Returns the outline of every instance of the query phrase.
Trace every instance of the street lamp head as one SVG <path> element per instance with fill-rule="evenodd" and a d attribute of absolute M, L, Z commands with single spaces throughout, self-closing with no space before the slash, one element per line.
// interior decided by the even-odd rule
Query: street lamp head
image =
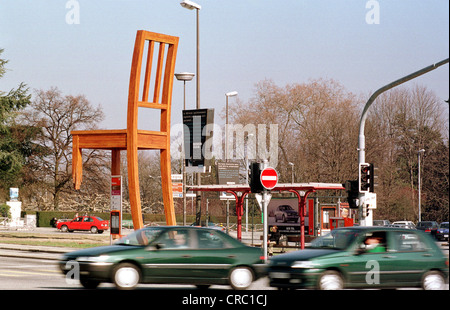
<path fill-rule="evenodd" d="M 229 92 L 225 94 L 227 97 L 235 96 L 239 93 L 236 91 L 231 91 L 233 92 Z"/>
<path fill-rule="evenodd" d="M 201 6 L 198 4 L 189 0 L 183 0 L 180 4 L 181 6 L 190 10 L 196 9 L 199 10 L 201 9 Z"/>
<path fill-rule="evenodd" d="M 184 81 L 191 81 L 195 75 L 194 73 L 184 72 L 180 72 L 182 73 L 175 73 L 177 80 Z"/>
<path fill-rule="evenodd" d="M 417 152 L 422 153 L 426 152 L 425 151 L 425 149 L 421 149 Z"/>

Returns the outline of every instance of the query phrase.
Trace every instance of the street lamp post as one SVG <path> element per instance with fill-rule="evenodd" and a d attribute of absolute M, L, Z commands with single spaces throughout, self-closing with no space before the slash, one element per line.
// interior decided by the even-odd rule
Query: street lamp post
<path fill-rule="evenodd" d="M 186 181 L 185 160 L 185 150 L 184 139 L 183 137 L 182 148 L 182 176 L 183 180 L 182 181 L 183 203 L 183 225 L 186 226 Z M 190 81 L 194 78 L 194 73 L 184 72 L 180 73 L 175 73 L 177 80 L 183 81 L 184 84 L 183 89 L 183 110 L 186 110 L 186 81 Z"/>
<path fill-rule="evenodd" d="M 225 134 L 226 137 L 225 142 L 225 161 L 228 161 L 228 137 L 229 139 L 228 132 L 228 98 L 233 96 L 237 96 L 238 92 L 236 91 L 231 91 L 233 92 L 228 92 L 225 94 L 226 98 L 226 115 Z"/>
<path fill-rule="evenodd" d="M 421 222 L 421 153 L 425 153 L 425 149 L 420 149 L 418 152 L 418 221 Z"/>
<path fill-rule="evenodd" d="M 196 10 L 196 69 L 196 109 L 200 109 L 200 60 L 199 29 L 199 11 L 202 7 L 200 5 L 192 1 L 188 0 L 184 0 L 179 4 L 183 7 L 190 10 Z M 200 225 L 201 219 L 200 220 L 201 214 L 201 193 L 198 191 L 196 194 L 196 225 Z M 199 171 L 197 174 L 197 185 L 200 186 L 201 184 L 201 174 Z"/>

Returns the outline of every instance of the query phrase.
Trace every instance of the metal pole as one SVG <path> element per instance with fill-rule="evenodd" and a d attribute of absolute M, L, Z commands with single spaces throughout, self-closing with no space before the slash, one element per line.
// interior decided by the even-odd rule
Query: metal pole
<path fill-rule="evenodd" d="M 264 262 L 267 263 L 268 261 L 268 216 L 267 211 L 268 205 L 267 201 L 268 199 L 267 194 L 268 190 L 264 190 L 263 193 L 262 199 L 263 217 L 263 244 Z"/>
<path fill-rule="evenodd" d="M 226 95 L 226 116 L 225 133 L 225 161 L 228 162 L 228 95 Z"/>
<path fill-rule="evenodd" d="M 263 221 L 263 244 L 264 262 L 267 263 L 268 261 L 268 211 L 267 213 L 268 205 L 268 190 L 264 189 L 262 197 L 262 201 Z M 268 161 L 264 159 L 263 163 L 263 167 L 261 168 L 265 169 L 268 165 Z"/>
<path fill-rule="evenodd" d="M 182 156 L 182 178 L 183 186 L 182 184 L 183 204 L 183 226 L 187 226 L 186 219 L 186 208 L 187 204 L 186 197 L 186 181 L 187 181 L 186 177 L 186 173 L 185 152 L 185 146 L 184 135 L 182 145 L 183 145 Z M 184 96 L 183 110 L 186 110 L 186 81 L 184 80 Z"/>
<path fill-rule="evenodd" d="M 364 134 L 365 122 L 367 117 L 368 109 L 379 95 L 384 92 L 408 81 L 431 71 L 449 62 L 449 58 L 448 58 L 435 64 L 429 66 L 397 80 L 393 82 L 382 87 L 372 94 L 365 106 L 360 120 L 359 136 L 358 145 L 358 163 L 365 163 L 365 138 Z"/>
<path fill-rule="evenodd" d="M 365 137 L 364 132 L 365 126 L 365 122 L 367 118 L 368 110 L 372 104 L 379 95 L 384 92 L 408 81 L 431 71 L 449 62 L 449 58 L 448 58 L 435 64 L 433 64 L 420 70 L 399 79 L 382 87 L 373 93 L 367 102 L 364 108 L 361 116 L 360 123 L 358 141 L 358 163 L 360 164 L 365 163 Z M 362 215 L 361 206 L 360 207 L 360 221 L 364 220 L 363 219 L 364 215 Z M 358 197 L 361 202 L 361 196 L 365 195 L 360 193 Z"/>
<path fill-rule="evenodd" d="M 422 149 L 418 151 L 418 221 L 421 222 L 421 158 L 420 154 L 426 151 L 423 149 Z"/>
<path fill-rule="evenodd" d="M 196 108 L 200 110 L 200 56 L 199 33 L 199 10 L 197 7 L 196 12 L 196 34 L 197 38 L 196 47 L 196 69 L 197 73 L 196 90 Z M 196 225 L 201 225 L 201 193 L 199 190 L 196 194 Z M 197 171 L 197 185 L 200 186 L 201 184 L 201 173 Z"/>

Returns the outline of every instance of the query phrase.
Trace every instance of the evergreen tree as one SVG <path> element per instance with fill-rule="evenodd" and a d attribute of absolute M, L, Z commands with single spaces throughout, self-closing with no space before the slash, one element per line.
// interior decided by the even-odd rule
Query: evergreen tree
<path fill-rule="evenodd" d="M 16 123 L 15 120 L 19 112 L 27 106 L 31 101 L 31 97 L 25 84 L 21 83 L 17 89 L 13 89 L 8 92 L 0 91 L 0 189 L 4 191 L 8 189 L 11 185 L 17 186 L 18 184 L 23 165 L 25 164 L 27 156 L 30 156 L 32 149 L 31 138 L 33 130 L 30 128 L 22 126 Z M 2 78 L 6 71 L 5 65 L 8 61 L 1 58 L 4 49 L 0 49 L 0 78 Z"/>

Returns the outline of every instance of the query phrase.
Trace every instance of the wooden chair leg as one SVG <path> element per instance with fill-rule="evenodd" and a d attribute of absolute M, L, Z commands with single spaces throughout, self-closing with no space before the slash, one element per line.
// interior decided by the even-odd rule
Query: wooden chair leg
<path fill-rule="evenodd" d="M 166 222 L 168 226 L 176 225 L 176 218 L 174 208 L 172 187 L 171 172 L 170 150 L 164 149 L 160 151 L 161 176 L 162 190 L 164 207 Z"/>
<path fill-rule="evenodd" d="M 77 190 L 79 190 L 81 185 L 82 179 L 82 152 L 80 148 L 79 147 L 79 139 L 78 135 L 73 137 L 72 148 L 72 175 L 74 187 Z"/>
<path fill-rule="evenodd" d="M 136 147 L 128 147 L 127 150 L 128 181 L 130 206 L 131 210 L 133 224 L 135 230 L 143 228 L 142 212 L 141 207 L 140 194 L 139 185 L 138 162 L 138 151 Z"/>

